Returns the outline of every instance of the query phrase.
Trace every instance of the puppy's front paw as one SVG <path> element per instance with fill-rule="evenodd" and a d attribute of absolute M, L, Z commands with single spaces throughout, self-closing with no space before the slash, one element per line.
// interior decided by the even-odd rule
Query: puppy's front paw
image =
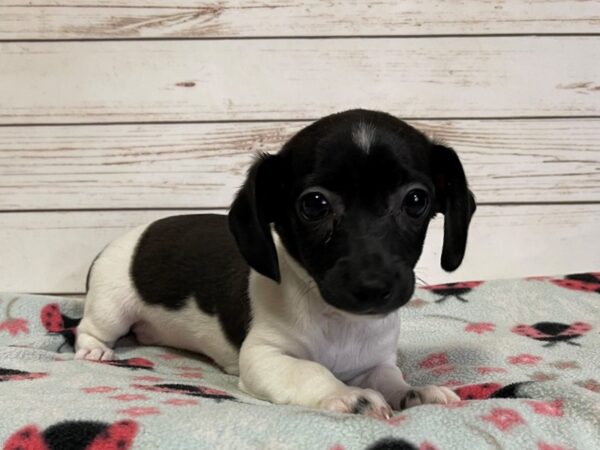
<path fill-rule="evenodd" d="M 379 392 L 369 389 L 352 388 L 348 388 L 322 400 L 319 404 L 319 408 L 332 411 L 365 415 L 380 419 L 389 419 L 392 415 L 392 410 L 383 397 Z"/>
<path fill-rule="evenodd" d="M 430 404 L 446 404 L 460 401 L 460 397 L 447 387 L 428 385 L 429 386 L 417 387 L 413 387 L 405 391 L 398 401 L 398 409 L 404 409 L 419 405 Z"/>

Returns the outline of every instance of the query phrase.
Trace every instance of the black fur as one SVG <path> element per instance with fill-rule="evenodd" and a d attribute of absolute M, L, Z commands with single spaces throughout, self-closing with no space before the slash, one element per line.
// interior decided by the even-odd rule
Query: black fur
<path fill-rule="evenodd" d="M 276 155 L 262 155 L 250 168 L 245 182 L 232 205 L 227 222 L 224 216 L 200 215 L 170 217 L 153 223 L 141 237 L 130 269 L 134 284 L 145 302 L 176 310 L 193 294 L 201 311 L 218 316 L 229 340 L 239 347 L 245 337 L 249 324 L 249 304 L 247 293 L 248 266 L 279 283 L 285 274 L 281 272 L 270 228 L 274 226 L 288 252 L 312 277 L 325 301 L 339 309 L 358 314 L 385 314 L 397 309 L 409 300 L 414 290 L 414 267 L 420 256 L 429 221 L 438 211 L 445 215 L 442 267 L 452 271 L 461 263 L 465 250 L 469 223 L 475 208 L 474 198 L 468 187 L 460 161 L 452 149 L 432 142 L 414 128 L 388 114 L 362 110 L 352 110 L 326 117 L 308 126 L 292 137 Z M 315 221 L 302 214 L 302 194 L 316 192 L 328 200 L 328 213 Z M 374 139 L 368 153 L 353 141 L 353 131 L 362 122 L 373 128 Z M 411 216 L 405 206 L 407 194 L 416 189 L 429 199 L 421 215 Z"/>
<path fill-rule="evenodd" d="M 414 267 L 420 255 L 429 220 L 439 211 L 445 215 L 442 267 L 447 270 L 457 269 L 464 255 L 469 223 L 475 208 L 474 198 L 468 187 L 460 161 L 452 149 L 432 142 L 417 130 L 388 114 L 362 110 L 352 110 L 326 117 L 301 130 L 275 155 L 264 155 L 255 162 L 230 211 L 229 224 L 241 251 L 249 265 L 262 274 L 276 281 L 281 280 L 277 259 L 268 225 L 273 223 L 287 250 L 314 279 L 325 301 L 338 308 L 360 314 L 379 314 L 391 312 L 407 302 L 414 291 Z M 312 190 L 324 194 L 331 207 L 331 213 L 319 221 L 306 221 L 298 211 L 301 194 Z M 416 186 L 429 194 L 430 204 L 425 214 L 419 218 L 408 217 L 403 208 L 403 202 L 408 192 Z M 374 141 L 368 153 L 356 145 L 352 137 L 354 128 L 361 122 L 374 127 Z"/>
<path fill-rule="evenodd" d="M 357 400 L 352 409 L 352 413 L 355 414 L 362 414 L 363 412 L 371 407 L 371 402 L 365 397 L 360 396 Z"/>
<path fill-rule="evenodd" d="M 419 395 L 417 391 L 413 390 L 409 390 L 406 394 L 402 399 L 400 403 L 401 410 L 406 409 L 406 406 L 407 402 L 419 398 Z"/>
<path fill-rule="evenodd" d="M 432 146 L 431 155 L 432 174 L 438 199 L 438 211 L 445 215 L 444 228 L 444 237 L 441 263 L 443 270 L 452 271 L 459 267 L 462 261 L 466 246 L 468 230 L 471 218 L 476 209 L 475 197 L 468 189 L 464 171 L 457 155 L 452 149 L 438 144 Z"/>
<path fill-rule="evenodd" d="M 153 222 L 146 230 L 138 243 L 131 267 L 131 276 L 135 286 L 141 297 L 146 303 L 160 305 L 171 310 L 181 309 L 189 297 L 193 295 L 199 308 L 204 312 L 211 315 L 217 315 L 226 335 L 230 342 L 239 348 L 245 337 L 249 324 L 249 301 L 247 295 L 247 283 L 249 268 L 240 255 L 233 239 L 227 228 L 227 217 L 223 215 L 203 214 L 175 216 Z"/>
<path fill-rule="evenodd" d="M 229 226 L 235 237 L 239 250 L 249 264 L 258 272 L 278 282 L 280 281 L 280 275 L 276 252 L 269 225 L 277 215 L 276 209 L 282 203 L 279 195 L 282 187 L 279 181 L 279 169 L 274 158 L 264 155 L 248 171 L 247 177 L 232 206 L 229 216 Z"/>

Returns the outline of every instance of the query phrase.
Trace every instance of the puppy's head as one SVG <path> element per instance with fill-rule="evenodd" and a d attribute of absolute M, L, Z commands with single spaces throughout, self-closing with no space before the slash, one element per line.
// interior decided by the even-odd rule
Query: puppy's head
<path fill-rule="evenodd" d="M 420 132 L 398 119 L 384 113 L 362 110 L 351 110 L 323 118 L 300 131 L 275 155 L 263 155 L 255 161 L 230 210 L 229 223 L 241 253 L 251 267 L 261 274 L 279 282 L 281 277 L 277 255 L 270 228 L 273 223 L 286 250 L 315 281 L 324 300 L 336 308 L 355 314 L 386 314 L 405 304 L 413 293 L 415 283 L 413 269 L 421 253 L 429 221 L 438 211 L 445 215 L 444 238 L 441 265 L 447 272 L 455 269 L 462 263 L 470 220 L 475 210 L 474 198 L 468 187 L 460 160 L 452 149 L 430 141 Z"/>

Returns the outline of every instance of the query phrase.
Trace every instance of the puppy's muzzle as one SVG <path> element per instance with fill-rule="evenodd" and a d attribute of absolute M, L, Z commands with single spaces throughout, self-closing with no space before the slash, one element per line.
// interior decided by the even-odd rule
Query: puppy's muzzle
<path fill-rule="evenodd" d="M 414 291 L 414 275 L 411 269 L 403 263 L 381 254 L 372 253 L 364 257 L 352 257 L 341 258 L 327 274 L 321 286 L 322 294 L 326 301 L 339 309 L 358 314 L 384 314 L 394 311 L 408 302 Z"/>

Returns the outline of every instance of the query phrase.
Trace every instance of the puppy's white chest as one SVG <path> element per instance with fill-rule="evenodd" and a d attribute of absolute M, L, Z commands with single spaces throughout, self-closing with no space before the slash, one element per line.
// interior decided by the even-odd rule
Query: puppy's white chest
<path fill-rule="evenodd" d="M 330 317 L 321 317 L 315 324 L 315 328 L 310 335 L 312 339 L 308 342 L 309 358 L 328 368 L 339 380 L 347 381 L 388 359 L 396 353 L 399 328 L 399 319 L 395 313 L 380 319 L 373 319 L 351 320 L 341 315 Z"/>

